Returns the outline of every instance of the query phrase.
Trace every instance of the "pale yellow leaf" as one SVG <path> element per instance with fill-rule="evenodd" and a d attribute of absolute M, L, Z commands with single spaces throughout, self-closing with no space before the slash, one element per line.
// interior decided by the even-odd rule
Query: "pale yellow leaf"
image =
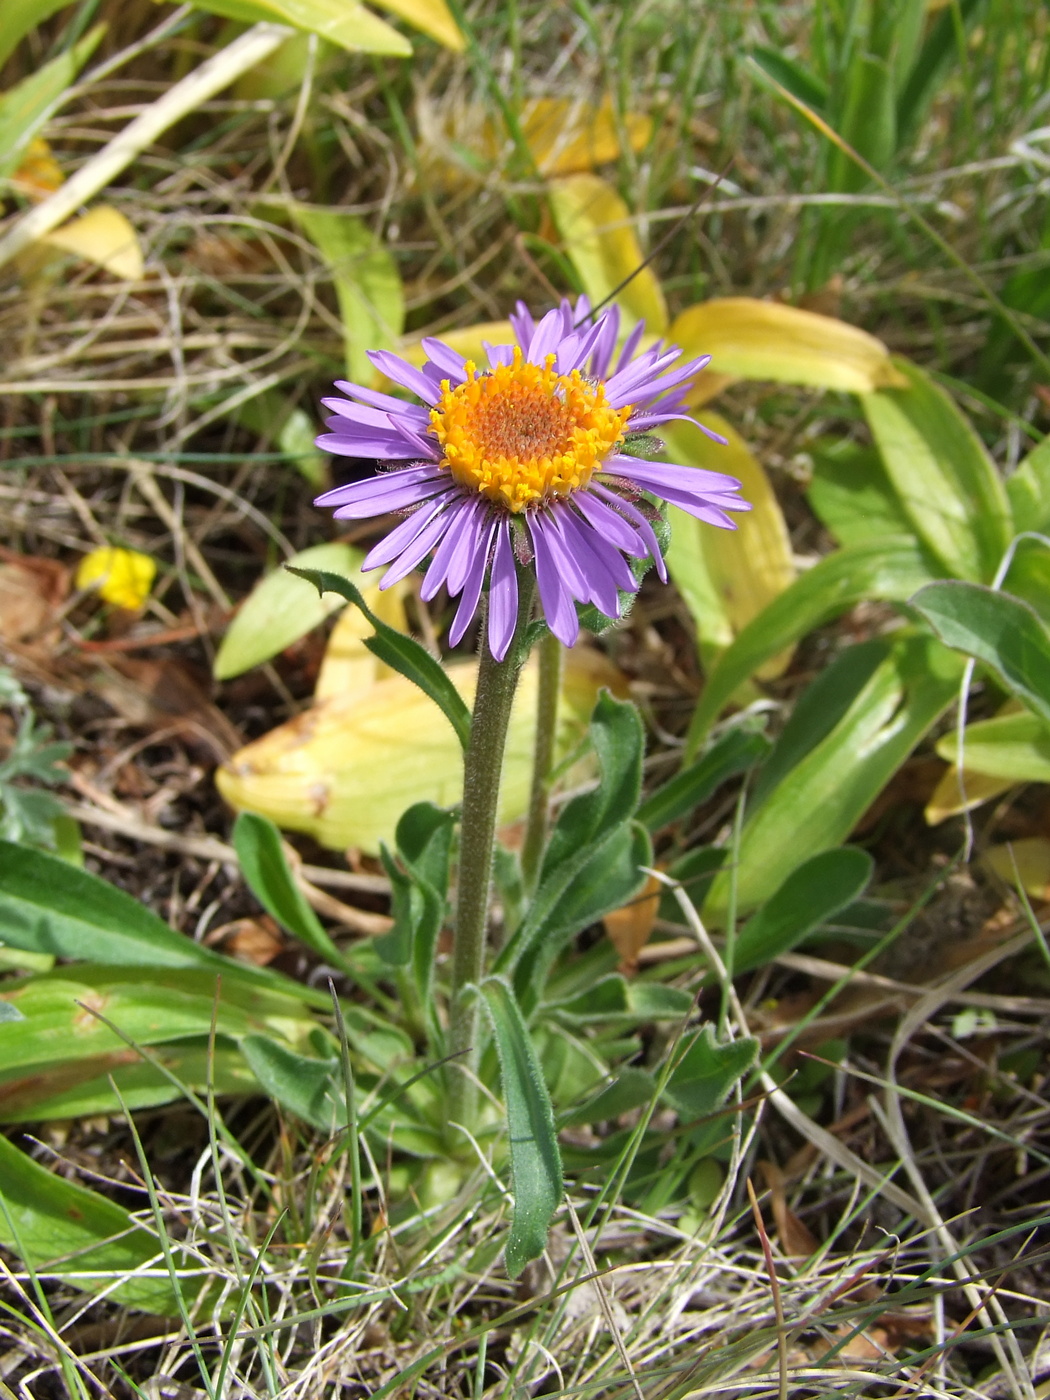
<path fill-rule="evenodd" d="M 339 616 L 329 637 L 314 692 L 314 702 L 338 698 L 347 699 L 366 693 L 378 680 L 396 674 L 367 648 L 365 640 L 373 636 L 376 630 L 356 606 L 348 606 Z M 401 631 L 407 631 L 404 599 L 408 590 L 408 584 L 403 580 L 382 591 L 377 583 L 362 588 L 362 596 L 366 605 L 380 620 Z"/>
<path fill-rule="evenodd" d="M 674 510 L 668 566 L 695 618 L 705 664 L 741 630 L 796 579 L 788 529 L 766 473 L 736 430 L 715 412 L 697 414 L 697 419 L 729 440 L 725 447 L 713 442 L 689 422 L 670 423 L 660 432 L 667 445 L 667 460 L 725 473 L 741 480 L 743 498 L 751 503 L 752 511 L 736 516 L 737 531 L 715 528 Z M 767 662 L 755 674 L 762 680 L 781 674 L 790 660 L 790 650 Z M 711 593 L 717 601 L 713 613 Z"/>
<path fill-rule="evenodd" d="M 274 22 L 316 34 L 332 43 L 349 51 L 405 56 L 411 55 L 411 45 L 405 37 L 355 0 L 193 0 L 195 7 L 245 23 Z"/>
<path fill-rule="evenodd" d="M 80 589 L 96 587 L 99 595 L 104 601 L 128 610 L 136 610 L 144 604 L 149 595 L 156 573 L 156 563 L 152 557 L 132 550 L 108 546 L 93 550 L 82 558 L 76 573 L 76 586 Z"/>
<path fill-rule="evenodd" d="M 965 801 L 960 786 L 958 768 L 953 764 L 941 777 L 924 810 L 925 821 L 931 826 L 938 825 L 950 817 L 972 809 L 1000 795 L 1017 784 L 1014 780 L 1000 778 L 967 770 L 963 778 Z"/>
<path fill-rule="evenodd" d="M 633 216 L 615 189 L 595 174 L 579 174 L 551 181 L 548 188 L 552 214 L 567 252 L 593 305 L 600 304 L 615 292 L 615 299 L 630 321 L 644 320 L 650 333 L 661 334 L 667 327 L 667 312 L 662 290 L 651 267 L 643 266 L 644 258 L 635 230 Z"/>
<path fill-rule="evenodd" d="M 860 393 L 888 387 L 906 387 L 906 381 L 892 363 L 885 345 L 874 337 L 842 321 L 778 303 L 743 297 L 716 299 L 687 308 L 672 323 L 667 337 L 689 356 L 712 355 L 711 371 L 719 375 L 804 385 Z"/>
<path fill-rule="evenodd" d="M 395 675 L 378 681 L 362 695 L 330 697 L 236 753 L 215 777 L 221 794 L 232 806 L 262 813 L 286 828 L 305 832 L 334 850 L 352 846 L 374 854 L 381 841 L 391 842 L 398 819 L 411 803 L 426 800 L 448 807 L 462 797 L 462 753 L 452 728 L 431 700 L 403 676 Z M 503 824 L 519 819 L 526 810 L 530 785 L 538 674 L 535 656 L 525 669 L 512 712 L 499 813 Z M 580 741 L 600 686 L 621 687 L 617 670 L 599 653 L 579 647 L 568 654 L 558 725 L 558 755 L 563 758 Z M 472 703 L 477 671 L 476 662 L 449 664 L 448 673 L 468 704 Z"/>
<path fill-rule="evenodd" d="M 144 271 L 144 259 L 137 233 L 123 213 L 110 206 L 100 205 L 78 218 L 48 234 L 40 241 L 47 246 L 65 251 L 97 264 L 114 276 L 129 281 L 136 281 L 142 278 Z"/>
<path fill-rule="evenodd" d="M 1050 840 L 1044 837 L 1021 838 L 1010 843 L 989 848 L 983 856 L 983 863 L 1011 887 L 1016 888 L 1019 876 L 1022 887 L 1031 898 L 1041 900 L 1050 899 Z"/>
<path fill-rule="evenodd" d="M 49 144 L 42 137 L 34 137 L 29 143 L 17 168 L 10 177 L 12 188 L 18 193 L 35 202 L 45 199 L 61 186 L 64 180 L 63 172 L 53 157 Z"/>
<path fill-rule="evenodd" d="M 393 13 L 446 47 L 456 52 L 462 52 L 465 47 L 465 38 L 455 22 L 444 0 L 372 0 L 375 4 Z"/>

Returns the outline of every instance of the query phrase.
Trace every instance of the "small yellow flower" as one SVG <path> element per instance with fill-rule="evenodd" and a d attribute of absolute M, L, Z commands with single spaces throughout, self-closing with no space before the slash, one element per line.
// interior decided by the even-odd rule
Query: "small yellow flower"
<path fill-rule="evenodd" d="M 156 563 L 150 556 L 131 550 L 108 546 L 93 550 L 82 559 L 76 573 L 76 586 L 82 590 L 97 585 L 97 591 L 103 600 L 123 609 L 135 610 L 141 607 L 148 597 L 156 574 Z"/>

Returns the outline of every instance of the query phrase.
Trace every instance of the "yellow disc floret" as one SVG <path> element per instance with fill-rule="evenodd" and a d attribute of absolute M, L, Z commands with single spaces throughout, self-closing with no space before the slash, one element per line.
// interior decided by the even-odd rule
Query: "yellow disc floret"
<path fill-rule="evenodd" d="M 501 364 L 478 377 L 474 363 L 465 363 L 466 381 L 454 388 L 443 380 L 439 404 L 430 413 L 432 428 L 444 452 L 444 462 L 457 482 L 516 512 L 585 487 L 594 471 L 621 440 L 632 408 L 614 409 L 608 405 L 602 384 L 586 380 L 577 369 L 567 374 L 556 373 L 553 353 L 542 366 L 524 361 L 521 350 L 516 347 L 512 364 Z"/>

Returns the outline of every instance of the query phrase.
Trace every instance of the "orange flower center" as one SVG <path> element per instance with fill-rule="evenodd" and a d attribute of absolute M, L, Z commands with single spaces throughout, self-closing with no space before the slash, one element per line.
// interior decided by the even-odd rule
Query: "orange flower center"
<path fill-rule="evenodd" d="M 440 403 L 430 412 L 432 428 L 444 451 L 444 462 L 457 482 L 518 513 L 532 505 L 585 488 L 593 472 L 622 439 L 631 408 L 614 409 L 607 405 L 603 385 L 586 380 L 577 369 L 565 375 L 554 372 L 555 356 L 551 353 L 542 367 L 525 361 L 518 347 L 512 365 L 501 364 L 479 378 L 474 363 L 466 362 L 467 380 L 454 389 L 443 380 Z"/>

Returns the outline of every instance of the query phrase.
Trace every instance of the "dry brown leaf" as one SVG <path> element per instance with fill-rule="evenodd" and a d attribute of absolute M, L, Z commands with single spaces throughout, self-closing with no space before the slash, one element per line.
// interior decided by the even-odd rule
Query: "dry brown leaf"
<path fill-rule="evenodd" d="M 142 659 L 114 655 L 96 675 L 93 688 L 110 706 L 130 724 L 150 730 L 179 732 L 189 745 L 203 746 L 211 756 L 223 760 L 241 745 L 241 735 L 221 711 L 211 703 L 204 678 L 196 676 L 187 664 L 175 658 Z"/>
<path fill-rule="evenodd" d="M 661 884 L 655 875 L 650 875 L 641 893 L 630 902 L 605 916 L 603 922 L 606 933 L 621 958 L 620 971 L 632 975 L 637 969 L 639 954 L 651 937 L 659 906 Z"/>
<path fill-rule="evenodd" d="M 808 1228 L 787 1204 L 784 1175 L 777 1165 L 767 1160 L 759 1163 L 767 1188 L 770 1192 L 771 1204 L 781 1249 L 785 1256 L 791 1258 L 810 1258 L 817 1250 L 820 1244 Z"/>

